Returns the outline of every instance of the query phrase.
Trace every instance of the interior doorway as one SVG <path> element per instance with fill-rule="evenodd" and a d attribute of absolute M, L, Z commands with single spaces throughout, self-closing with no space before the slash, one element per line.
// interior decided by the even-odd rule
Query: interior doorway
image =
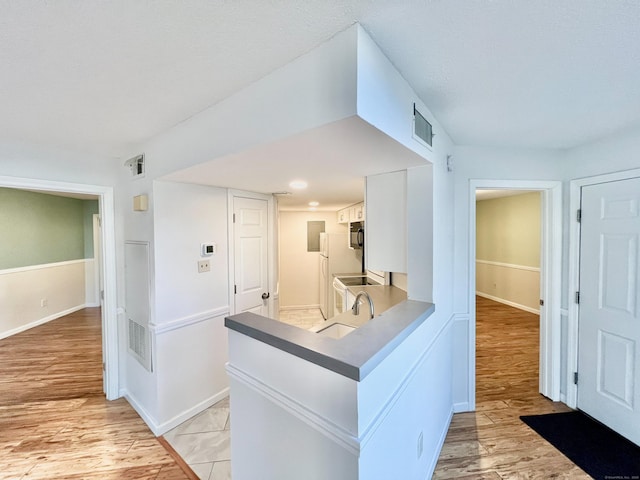
<path fill-rule="evenodd" d="M 482 189 L 476 191 L 476 326 L 476 401 L 484 404 L 488 401 L 511 400 L 525 400 L 535 396 L 539 392 L 540 310 L 541 207 L 541 193 L 537 191 L 500 189 L 496 190 Z"/>
<path fill-rule="evenodd" d="M 469 199 L 470 224 L 469 259 L 469 312 L 470 316 L 469 329 L 469 393 L 471 410 L 475 409 L 476 401 L 476 314 L 475 309 L 477 288 L 476 283 L 476 191 L 484 189 L 501 190 L 535 191 L 541 194 L 540 229 L 540 276 L 539 299 L 543 303 L 540 307 L 539 336 L 539 392 L 555 401 L 560 400 L 560 353 L 561 321 L 560 317 L 561 251 L 562 226 L 561 195 L 561 182 L 492 180 L 471 180 L 470 184 Z"/>
<path fill-rule="evenodd" d="M 118 343 L 116 285 L 116 273 L 114 199 L 112 187 L 89 185 L 42 180 L 0 176 L 0 187 L 37 191 L 44 193 L 53 193 L 94 196 L 98 198 L 101 223 L 100 253 L 102 258 L 101 281 L 103 288 L 101 315 L 102 319 L 103 357 L 104 362 L 103 375 L 104 392 L 108 400 L 113 400 L 119 397 Z"/>

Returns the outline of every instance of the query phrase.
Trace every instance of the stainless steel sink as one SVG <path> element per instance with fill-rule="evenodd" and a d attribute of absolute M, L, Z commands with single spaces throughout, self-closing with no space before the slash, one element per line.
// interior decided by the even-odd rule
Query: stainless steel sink
<path fill-rule="evenodd" d="M 355 330 L 356 328 L 351 326 L 340 323 L 335 323 L 331 325 L 320 330 L 315 333 L 337 339 L 341 338 Z"/>

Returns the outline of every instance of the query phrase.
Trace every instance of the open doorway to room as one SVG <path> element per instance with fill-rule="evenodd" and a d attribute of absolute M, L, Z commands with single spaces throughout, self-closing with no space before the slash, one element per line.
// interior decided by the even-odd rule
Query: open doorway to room
<path fill-rule="evenodd" d="M 74 298 L 59 299 L 70 293 L 65 291 L 61 294 L 55 292 L 50 296 L 42 291 L 35 305 L 44 311 L 49 307 L 51 315 L 36 312 L 34 318 L 20 325 L 11 325 L 6 329 L 9 334 L 45 327 L 50 320 L 58 317 L 64 324 L 78 322 L 86 325 L 86 332 L 96 343 L 91 355 L 96 358 L 97 369 L 94 381 L 97 392 L 105 394 L 107 399 L 111 400 L 119 397 L 118 378 L 118 348 L 115 276 L 115 245 L 113 188 L 107 187 L 8 177 L 0 177 L 0 188 L 9 189 L 22 193 L 47 194 L 52 198 L 67 197 L 77 200 L 88 200 L 87 205 L 73 207 L 82 209 L 82 216 L 87 218 L 77 228 L 81 237 L 81 259 L 67 261 L 63 259 L 69 252 L 62 252 L 62 261 L 46 260 L 31 262 L 34 268 L 26 267 L 26 271 L 39 270 L 42 265 L 66 268 L 70 272 L 62 272 L 63 276 L 69 274 L 78 285 Z M 54 272 L 53 277 L 41 279 L 44 285 L 55 283 L 65 284 L 70 279 L 57 277 Z M 37 285 L 27 279 L 28 284 L 18 288 L 23 291 L 35 290 Z M 38 248 L 46 250 L 48 241 L 46 237 Z M 4 270 L 10 272 L 17 270 L 20 274 L 25 268 Z M 72 342 L 65 349 L 72 349 L 77 342 Z M 96 255 L 93 251 L 94 247 L 100 249 Z M 78 311 L 78 306 L 89 307 Z M 69 258 L 79 256 L 73 253 Z M 74 327 L 68 331 L 74 332 Z"/>
<path fill-rule="evenodd" d="M 539 191 L 478 189 L 476 193 L 476 253 L 475 257 L 476 275 L 476 401 L 480 403 L 504 400 L 526 400 L 536 396 L 539 391 L 540 333 L 540 317 L 541 309 L 540 278 L 542 225 L 541 220 L 542 195 Z"/>
<path fill-rule="evenodd" d="M 94 250 L 100 245 L 98 222 L 100 201 L 96 195 L 50 192 L 0 187 L 0 227 L 3 231 L 3 241 L 0 247 L 0 290 L 11 293 L 0 296 L 3 314 L 0 323 L 1 353 L 11 355 L 2 362 L 8 379 L 17 369 L 20 387 L 7 381 L 2 383 L 0 398 L 24 403 L 102 394 L 104 389 L 103 385 L 102 328 L 99 285 L 100 257 Z"/>
<path fill-rule="evenodd" d="M 538 392 L 554 401 L 558 401 L 560 397 L 561 363 L 561 321 L 560 314 L 562 219 L 562 183 L 558 181 L 477 180 L 471 180 L 469 186 L 470 237 L 469 242 L 469 303 L 470 307 L 469 338 L 469 392 L 471 409 L 476 409 L 476 337 L 482 334 L 481 330 L 476 331 L 476 293 L 479 289 L 476 284 L 476 260 L 477 250 L 476 225 L 477 221 L 476 191 L 485 189 L 498 190 L 514 190 L 540 193 L 540 206 L 539 293 L 530 294 L 530 300 L 520 300 L 512 302 L 521 305 L 528 301 L 534 309 L 537 296 L 540 311 L 539 334 Z M 500 268 L 509 262 L 493 261 L 495 265 L 485 263 L 480 268 Z M 489 369 L 499 372 L 508 372 L 511 366 L 506 364 L 500 364 Z M 490 282 L 489 286 L 479 285 L 484 289 L 495 289 L 494 294 L 499 292 Z M 507 330 L 501 338 L 518 335 Z M 497 342 L 496 338 L 488 338 L 490 342 Z M 504 388 L 512 391 L 512 387 L 506 386 Z M 487 275 L 480 270 L 480 276 Z"/>

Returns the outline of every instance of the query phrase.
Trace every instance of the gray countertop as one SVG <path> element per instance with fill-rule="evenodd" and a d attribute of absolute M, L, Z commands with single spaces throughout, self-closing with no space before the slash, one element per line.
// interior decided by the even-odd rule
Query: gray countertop
<path fill-rule="evenodd" d="M 368 321 L 368 307 L 365 302 L 360 311 L 360 315 L 354 316 L 350 310 L 327 321 L 319 328 L 325 328 L 334 323 L 341 323 L 354 326 L 359 328 L 339 339 L 331 338 L 268 318 L 247 312 L 231 316 L 225 318 L 225 326 L 231 329 L 357 381 L 361 381 L 406 338 L 436 310 L 432 303 L 402 299 L 407 297 L 402 290 L 389 286 L 360 286 L 354 287 L 354 294 L 361 290 L 367 291 L 372 297 L 376 312 L 383 312 Z M 385 301 L 389 305 L 395 305 L 385 309 Z"/>
<path fill-rule="evenodd" d="M 383 312 L 395 305 L 407 299 L 407 294 L 402 290 L 393 286 L 376 286 L 367 285 L 363 286 L 351 286 L 346 288 L 355 296 L 361 291 L 364 291 L 370 295 L 374 304 L 374 310 L 377 312 Z M 361 311 L 366 312 L 368 311 L 368 303 L 364 300 Z"/>

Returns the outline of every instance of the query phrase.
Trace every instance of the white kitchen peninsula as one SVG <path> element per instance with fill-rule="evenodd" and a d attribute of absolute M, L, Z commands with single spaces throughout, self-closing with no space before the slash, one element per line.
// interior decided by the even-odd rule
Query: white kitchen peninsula
<path fill-rule="evenodd" d="M 408 300 L 397 304 L 342 338 L 334 339 L 250 313 L 244 313 L 228 317 L 225 322 L 229 332 L 229 362 L 227 366 L 231 388 L 232 464 L 234 480 L 246 480 L 259 478 L 284 480 L 315 479 L 338 480 L 402 478 L 425 478 L 433 469 L 442 441 L 449 419 L 436 414 L 451 395 L 430 391 L 429 379 L 450 373 L 450 356 L 440 351 L 447 343 L 448 329 L 439 329 L 428 321 L 436 307 L 431 303 Z M 433 408 L 432 425 L 418 421 L 409 414 L 417 408 L 427 412 Z M 362 312 L 365 316 L 369 310 L 363 306 Z"/>

